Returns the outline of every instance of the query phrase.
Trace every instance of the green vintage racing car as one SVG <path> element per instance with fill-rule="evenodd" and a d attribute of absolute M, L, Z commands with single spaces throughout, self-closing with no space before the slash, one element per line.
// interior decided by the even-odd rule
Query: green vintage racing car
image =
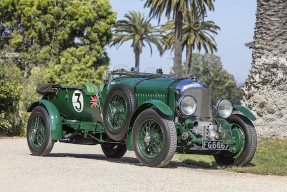
<path fill-rule="evenodd" d="M 29 149 L 33 155 L 42 156 L 48 155 L 51 151 L 55 142 L 61 142 L 79 144 L 100 144 L 104 154 L 110 158 L 120 158 L 128 151 L 134 151 L 139 161 L 144 165 L 152 167 L 162 167 L 168 165 L 175 153 L 184 154 L 200 154 L 213 155 L 217 163 L 221 165 L 229 165 L 244 166 L 251 161 L 255 153 L 257 142 L 257 136 L 255 128 L 252 123 L 256 118 L 249 110 L 239 105 L 233 105 L 231 101 L 225 98 L 220 98 L 215 105 L 211 103 L 211 94 L 206 85 L 195 77 L 189 78 L 175 78 L 169 75 L 164 75 L 160 69 L 155 73 L 141 73 L 137 71 L 128 71 L 121 69 L 109 72 L 104 85 L 96 85 L 87 83 L 81 86 L 77 86 L 42 83 L 37 86 L 37 92 L 43 95 L 42 99 L 31 104 L 27 111 L 31 113 L 27 128 L 27 138 Z"/>

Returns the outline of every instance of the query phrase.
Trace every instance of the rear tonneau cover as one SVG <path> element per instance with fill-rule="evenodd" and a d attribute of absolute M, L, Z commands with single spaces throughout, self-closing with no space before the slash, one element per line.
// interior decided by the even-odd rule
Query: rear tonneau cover
<path fill-rule="evenodd" d="M 40 94 L 44 96 L 45 96 L 53 91 L 54 93 L 53 88 L 70 89 L 75 89 L 80 90 L 84 88 L 84 86 L 82 85 L 63 85 L 48 83 L 38 83 L 38 85 L 36 91 Z"/>
<path fill-rule="evenodd" d="M 38 83 L 38 85 L 36 91 L 40 94 L 44 96 L 45 96 L 50 93 L 54 84 L 50 83 Z"/>

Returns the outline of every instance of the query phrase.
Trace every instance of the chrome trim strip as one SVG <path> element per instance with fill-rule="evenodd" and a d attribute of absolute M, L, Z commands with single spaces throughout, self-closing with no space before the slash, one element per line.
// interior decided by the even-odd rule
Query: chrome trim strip
<path fill-rule="evenodd" d="M 200 87 L 204 87 L 208 89 L 208 88 L 203 82 L 199 81 L 194 82 L 190 79 L 184 79 L 186 80 L 182 80 L 176 87 L 176 90 L 181 90 L 179 91 L 183 92 L 188 89 L 191 88 Z"/>

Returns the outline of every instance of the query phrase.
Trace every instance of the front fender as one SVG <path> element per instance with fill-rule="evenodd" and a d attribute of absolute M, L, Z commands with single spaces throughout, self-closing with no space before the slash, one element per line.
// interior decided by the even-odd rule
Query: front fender
<path fill-rule="evenodd" d="M 58 140 L 62 139 L 63 130 L 62 127 L 61 117 L 59 112 L 55 105 L 49 101 L 45 100 L 42 99 L 35 102 L 28 107 L 27 112 L 31 112 L 34 108 L 41 105 L 45 107 L 48 112 L 50 118 L 51 132 L 51 136 L 53 140 Z"/>
<path fill-rule="evenodd" d="M 233 106 L 234 110 L 238 110 L 239 111 L 245 116 L 251 120 L 254 121 L 256 120 L 256 118 L 252 113 L 251 111 L 244 107 L 240 105 L 235 105 Z"/>
<path fill-rule="evenodd" d="M 139 106 L 137 110 L 134 112 L 132 120 L 135 120 L 138 115 L 144 110 L 152 107 L 155 108 L 159 109 L 160 111 L 166 115 L 171 116 L 173 115 L 173 113 L 171 109 L 163 102 L 158 100 L 149 100 L 145 102 L 140 106 Z"/>
<path fill-rule="evenodd" d="M 145 102 L 140 106 L 139 106 L 135 112 L 134 113 L 132 119 L 131 117 L 131 121 L 130 125 L 132 126 L 135 120 L 140 113 L 146 109 L 151 108 L 151 107 L 159 109 L 160 111 L 166 115 L 171 116 L 173 115 L 173 113 L 171 109 L 163 102 L 158 100 L 149 100 Z"/>

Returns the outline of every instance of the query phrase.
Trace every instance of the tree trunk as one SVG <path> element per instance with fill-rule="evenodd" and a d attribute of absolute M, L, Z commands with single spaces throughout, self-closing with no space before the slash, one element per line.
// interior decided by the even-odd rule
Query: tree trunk
<path fill-rule="evenodd" d="M 140 55 L 142 52 L 142 46 L 143 42 L 141 41 L 139 41 L 139 43 L 138 41 L 134 47 L 135 59 L 135 67 L 139 68 L 139 65 Z"/>
<path fill-rule="evenodd" d="M 54 54 L 55 53 L 54 48 L 54 43 L 55 37 L 56 33 L 55 35 L 56 30 L 55 27 L 57 26 L 54 25 L 53 33 L 52 42 L 52 54 Z M 54 7 L 55 5 L 54 9 L 56 9 L 57 5 L 57 1 L 55 0 L 54 3 Z"/>
<path fill-rule="evenodd" d="M 176 76 L 180 78 L 182 75 L 182 28 L 183 16 L 182 12 L 178 11 L 177 13 L 176 11 L 175 24 L 175 42 L 174 47 L 175 45 L 174 60 L 174 69 Z"/>
<path fill-rule="evenodd" d="M 286 124 L 287 120 L 287 115 L 286 117 L 287 109 L 286 101 L 287 99 L 286 89 L 287 79 L 287 60 L 287 30 L 286 26 L 287 20 L 287 0 L 257 0 L 257 8 L 253 50 L 252 57 L 253 58 L 251 71 L 243 89 L 245 94 L 243 100 L 243 104 L 253 111 L 257 119 L 255 123 L 259 137 L 278 136 L 287 136 Z"/>
<path fill-rule="evenodd" d="M 19 135 L 24 133 L 20 133 L 20 129 L 19 128 L 21 127 L 19 127 L 21 123 L 22 115 L 21 111 L 19 110 L 17 110 L 13 115 L 14 118 L 13 119 L 12 130 L 14 135 Z"/>
<path fill-rule="evenodd" d="M 140 52 L 139 54 L 139 52 L 135 52 L 135 67 L 139 68 Z"/>
<path fill-rule="evenodd" d="M 190 45 L 187 46 L 186 57 L 186 77 L 190 77 L 191 69 L 192 52 L 192 46 Z"/>

